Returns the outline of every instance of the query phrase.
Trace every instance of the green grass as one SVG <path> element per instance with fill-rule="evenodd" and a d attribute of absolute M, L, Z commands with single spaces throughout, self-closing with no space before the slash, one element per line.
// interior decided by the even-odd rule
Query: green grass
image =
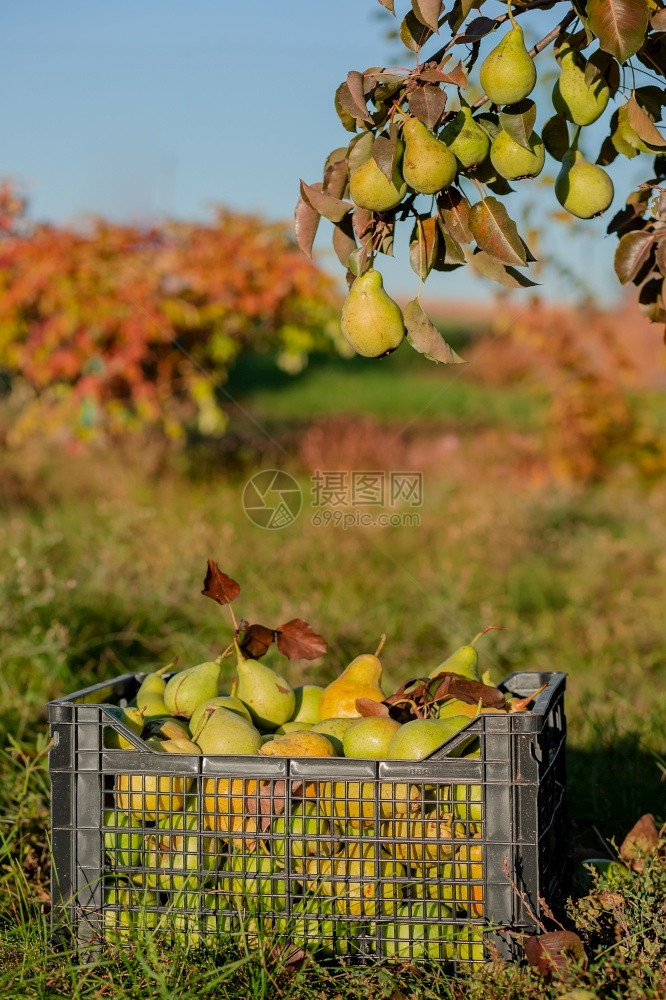
<path fill-rule="evenodd" d="M 662 628 L 666 570 L 666 485 L 657 483 L 648 493 L 626 470 L 593 489 L 524 482 L 511 466 L 511 428 L 535 418 L 529 400 L 481 391 L 487 408 L 483 419 L 507 428 L 503 453 L 428 471 L 420 527 L 345 530 L 312 526 L 307 508 L 293 527 L 264 532 L 247 521 L 239 500 L 243 483 L 218 474 L 197 482 L 167 468 L 152 482 L 127 457 L 6 456 L 0 461 L 0 909 L 0 996 L 34 998 L 269 998 L 487 998 L 555 997 L 561 993 L 518 965 L 485 971 L 462 983 L 425 970 L 288 969 L 253 951 L 204 957 L 175 955 L 139 945 L 82 965 L 66 953 L 54 954 L 48 942 L 48 807 L 46 701 L 124 671 L 148 669 L 176 655 L 189 665 L 224 649 L 231 633 L 227 614 L 199 594 L 208 556 L 245 585 L 237 609 L 246 619 L 274 624 L 302 616 L 329 639 L 330 651 L 320 664 L 292 663 L 287 670 L 293 683 L 330 679 L 358 652 L 374 648 L 381 631 L 389 635 L 383 658 L 389 685 L 438 663 L 444 655 L 487 623 L 506 626 L 482 641 L 482 661 L 498 678 L 513 669 L 567 670 L 568 780 L 574 843 L 598 851 L 622 837 L 644 811 L 666 820 L 664 738 L 666 641 Z M 577 906 L 570 917 L 587 943 L 591 968 L 576 978 L 606 998 L 657 998 L 656 975 L 666 960 L 662 940 L 666 879 L 663 860 L 627 888 L 617 941 L 613 924 Z M 316 368 L 289 393 L 252 382 L 252 408 L 291 420 L 338 389 L 348 400 L 363 391 L 364 406 L 380 417 L 390 409 L 392 380 L 334 368 L 326 376 Z M 393 407 L 414 407 L 434 381 L 408 367 Z M 471 447 L 476 424 L 462 418 L 463 448 Z M 308 478 L 292 456 L 289 465 L 308 493 Z M 455 411 L 450 388 L 442 395 L 442 414 Z M 459 383 L 469 406 L 478 387 Z"/>

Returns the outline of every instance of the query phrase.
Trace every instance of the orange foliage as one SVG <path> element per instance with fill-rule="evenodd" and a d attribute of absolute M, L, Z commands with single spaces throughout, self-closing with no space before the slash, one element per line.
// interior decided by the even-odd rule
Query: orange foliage
<path fill-rule="evenodd" d="M 101 432 L 114 435 L 155 425 L 172 436 L 180 436 L 193 421 L 201 433 L 220 433 L 226 423 L 217 388 L 241 350 L 277 349 L 284 366 L 296 371 L 313 348 L 324 346 L 337 336 L 338 295 L 333 282 L 300 254 L 284 224 L 269 224 L 259 218 L 218 209 L 211 224 L 169 222 L 149 230 L 95 219 L 86 232 L 48 225 L 28 225 L 23 204 L 6 183 L 0 187 L 0 364 L 13 382 L 29 389 L 12 435 L 17 439 L 28 432 L 76 429 L 85 437 Z"/>

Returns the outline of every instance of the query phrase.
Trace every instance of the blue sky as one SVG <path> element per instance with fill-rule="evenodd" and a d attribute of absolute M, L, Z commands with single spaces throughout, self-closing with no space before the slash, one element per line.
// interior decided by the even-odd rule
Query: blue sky
<path fill-rule="evenodd" d="M 386 42 L 376 0 L 291 0 L 284 4 L 169 0 L 117 0 L 106 4 L 69 0 L 54 4 L 35 1 L 5 6 L 0 47 L 0 85 L 3 95 L 3 142 L 1 174 L 13 176 L 29 194 L 33 217 L 65 222 L 100 213 L 119 219 L 150 220 L 166 215 L 204 218 L 213 202 L 278 218 L 291 218 L 300 178 L 318 180 L 326 153 L 350 138 L 340 127 L 332 105 L 334 91 L 349 69 L 384 64 L 397 47 Z M 586 225 L 573 240 L 562 226 L 549 225 L 545 239 L 578 278 L 608 301 L 619 289 L 611 271 L 615 239 L 600 240 L 609 215 Z M 496 286 L 459 271 L 430 278 L 424 291 L 436 297 L 488 296 Z M 539 215 L 557 207 L 552 188 L 536 183 L 510 198 L 508 209 L 518 217 L 530 199 Z M 387 287 L 400 294 L 417 288 L 401 247 L 396 262 L 382 261 Z M 550 269 L 543 278 L 543 293 L 550 298 L 573 295 L 573 283 Z M 634 161 L 624 161 L 613 173 L 620 195 L 639 174 Z M 554 17 L 551 12 L 532 15 L 533 32 L 545 33 Z M 322 263 L 337 267 L 322 240 Z M 599 144 L 592 127 L 589 153 L 595 155 Z M 557 172 L 552 160 L 546 169 Z"/>

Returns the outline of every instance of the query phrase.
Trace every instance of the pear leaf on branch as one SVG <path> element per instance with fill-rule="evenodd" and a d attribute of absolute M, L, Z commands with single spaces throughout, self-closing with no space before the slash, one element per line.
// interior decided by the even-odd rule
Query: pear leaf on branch
<path fill-rule="evenodd" d="M 208 597 L 215 601 L 221 605 L 229 604 L 237 598 L 240 592 L 241 588 L 239 584 L 220 569 L 215 561 L 209 559 L 207 563 L 207 570 L 204 582 L 204 588 L 201 592 L 204 596 Z"/>
<path fill-rule="evenodd" d="M 314 632 L 310 625 L 302 619 L 296 618 L 280 626 L 275 630 L 277 646 L 281 653 L 291 659 L 300 659 L 313 660 L 325 654 L 327 650 L 327 644 L 323 637 Z"/>
<path fill-rule="evenodd" d="M 405 306 L 403 314 L 408 341 L 415 350 L 423 354 L 431 360 L 446 364 L 465 364 L 466 362 L 452 349 L 426 315 L 418 299 L 414 299 Z"/>
<path fill-rule="evenodd" d="M 258 623 L 250 625 L 244 623 L 240 623 L 242 630 L 242 638 L 239 642 L 239 649 L 245 658 L 258 659 L 266 653 L 275 639 L 275 630 Z"/>

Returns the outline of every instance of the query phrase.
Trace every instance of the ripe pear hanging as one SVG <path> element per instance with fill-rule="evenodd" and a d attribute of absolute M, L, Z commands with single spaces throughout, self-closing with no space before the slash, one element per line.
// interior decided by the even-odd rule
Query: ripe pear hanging
<path fill-rule="evenodd" d="M 446 125 L 441 134 L 440 138 L 449 148 L 464 169 L 471 168 L 486 160 L 490 147 L 490 140 L 485 131 L 475 122 L 470 107 L 464 106 L 456 117 Z"/>
<path fill-rule="evenodd" d="M 346 339 L 359 355 L 371 358 L 379 358 L 387 355 L 400 346 L 405 335 L 404 321 L 401 310 L 385 291 L 381 273 L 371 268 L 353 282 L 342 309 L 341 326 Z"/>
<path fill-rule="evenodd" d="M 601 77 L 591 85 L 586 84 L 585 75 L 586 60 L 581 54 L 568 47 L 561 56 L 561 71 L 552 93 L 553 105 L 557 111 L 570 121 L 579 126 L 588 126 L 599 118 L 607 106 L 610 95 L 608 84 Z"/>
<path fill-rule="evenodd" d="M 545 148 L 540 136 L 534 131 L 529 138 L 529 150 L 520 145 L 505 130 L 500 130 L 490 146 L 490 158 L 493 166 L 499 175 L 508 180 L 516 180 L 529 177 L 536 177 L 543 169 L 545 162 Z"/>
<path fill-rule="evenodd" d="M 409 118 L 405 123 L 403 130 L 405 145 L 403 164 L 403 175 L 405 180 L 414 191 L 425 194 L 434 194 L 453 183 L 457 170 L 457 164 L 455 156 L 447 146 L 433 135 L 423 122 L 416 118 Z"/>
<path fill-rule="evenodd" d="M 400 166 L 403 148 L 401 142 L 399 144 L 391 179 L 387 178 L 372 156 L 351 172 L 350 181 L 350 195 L 356 205 L 371 211 L 382 212 L 388 211 L 398 206 L 407 192 L 407 185 L 401 173 Z"/>
<path fill-rule="evenodd" d="M 562 161 L 562 166 L 555 183 L 555 194 L 560 204 L 571 214 L 582 219 L 588 219 L 601 214 L 608 209 L 613 199 L 614 193 L 613 181 L 602 167 L 587 161 L 581 152 L 571 148 L 565 155 Z"/>
<path fill-rule="evenodd" d="M 494 49 L 486 57 L 480 69 L 480 81 L 483 89 L 490 100 L 497 105 L 513 104 L 526 98 L 534 88 L 537 77 L 535 65 L 525 46 L 523 32 L 520 25 L 514 22 L 512 27 Z"/>

